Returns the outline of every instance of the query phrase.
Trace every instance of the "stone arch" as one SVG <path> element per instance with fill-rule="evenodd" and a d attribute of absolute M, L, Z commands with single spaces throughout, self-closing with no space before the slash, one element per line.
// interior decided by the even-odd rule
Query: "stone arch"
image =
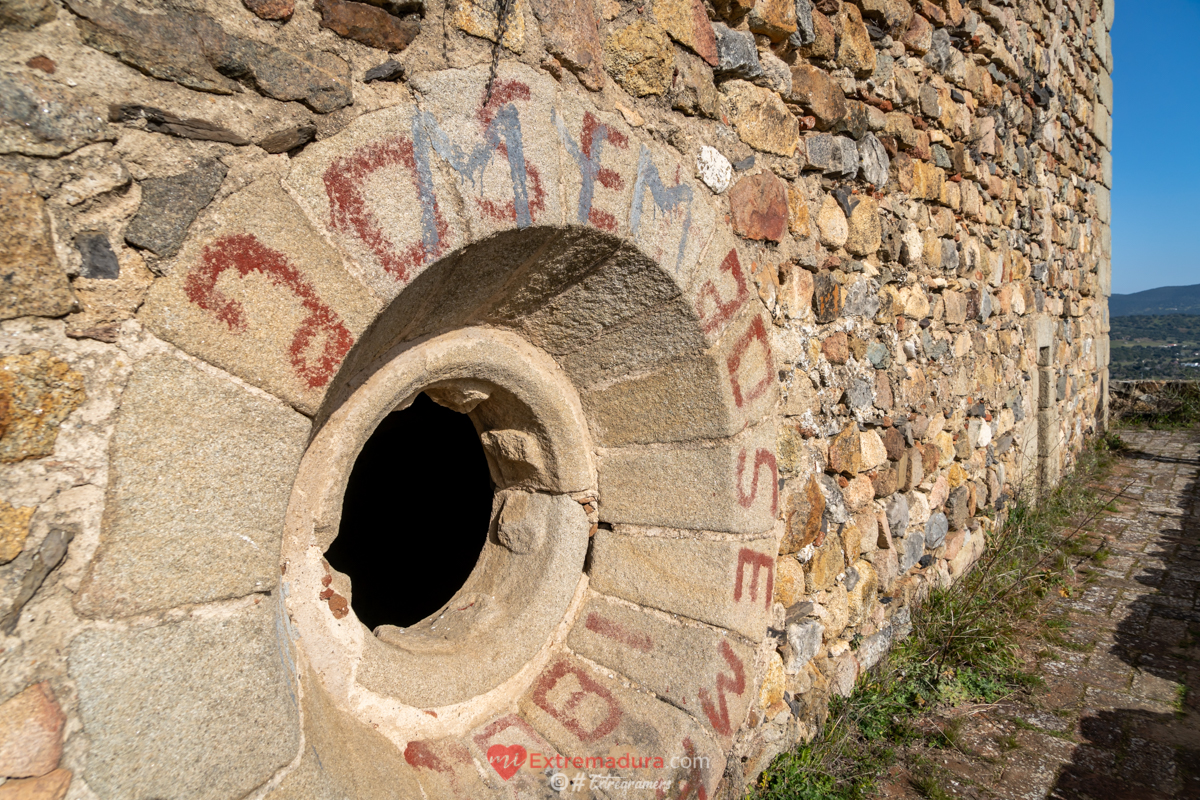
<path fill-rule="evenodd" d="M 526 67 L 503 65 L 492 102 L 482 105 L 486 69 L 454 70 L 412 77 L 413 102 L 365 114 L 292 160 L 286 174 L 266 175 L 223 201 L 209 222 L 185 244 L 172 275 L 155 284 L 141 318 L 160 338 L 284 402 L 312 420 L 286 517 L 261 542 L 281 565 L 275 623 L 266 633 L 279 647 L 304 740 L 294 761 L 269 776 L 273 797 L 491 796 L 516 785 L 540 792 L 546 779 L 528 768 L 507 774 L 495 753 L 575 757 L 614 752 L 685 757 L 687 766 L 628 772 L 713 795 L 760 682 L 777 547 L 778 483 L 773 416 L 778 398 L 770 329 L 730 231 L 687 168 L 668 150 Z M 534 577 L 568 570 L 546 604 L 549 622 L 511 645 L 520 655 L 447 691 L 404 684 L 424 656 L 368 631 L 329 598 L 353 589 L 325 570 L 320 554 L 332 539 L 345 473 L 377 419 L 422 391 L 471 414 L 495 464 L 519 450 L 529 473 L 503 482 L 493 517 L 493 540 L 502 540 L 505 508 L 536 506 L 535 542 L 562 541 Z M 113 546 L 96 560 L 75 605 L 89 616 L 105 615 L 135 576 L 114 567 Z M 238 594 L 236 587 L 166 590 L 163 597 L 129 606 L 139 612 Z M 505 451 L 501 433 L 535 443 Z M 430 676 L 454 661 L 431 659 Z"/>

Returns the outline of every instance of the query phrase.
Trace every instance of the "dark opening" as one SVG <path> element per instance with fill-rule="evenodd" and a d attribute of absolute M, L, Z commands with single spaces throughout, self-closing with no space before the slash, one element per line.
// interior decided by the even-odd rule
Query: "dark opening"
<path fill-rule="evenodd" d="M 407 627 L 437 611 L 459 590 L 475 565 L 487 538 L 494 489 L 480 439 L 468 416 L 443 407 L 421 394 L 408 409 L 389 414 L 367 441 L 355 463 L 345 492 L 339 534 L 325 555 L 331 566 L 352 578 L 352 609 L 369 629 L 385 624 Z"/>

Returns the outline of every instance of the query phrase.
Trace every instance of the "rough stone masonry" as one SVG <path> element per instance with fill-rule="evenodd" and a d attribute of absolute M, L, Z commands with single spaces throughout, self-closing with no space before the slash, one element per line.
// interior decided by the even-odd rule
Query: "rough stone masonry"
<path fill-rule="evenodd" d="M 551 796 L 551 773 L 601 772 L 639 782 L 628 796 L 733 797 L 779 753 L 817 734 L 829 703 L 910 629 L 914 606 L 972 566 L 1015 495 L 1052 485 L 1107 416 L 1113 0 L 242 0 L 0 0 L 0 798 L 338 798 Z M 441 613 L 413 627 L 366 630 L 354 613 L 353 580 L 325 563 L 353 458 L 380 418 L 424 391 L 475 423 L 497 487 L 490 538 L 474 574 Z M 604 763 L 629 752 L 667 762 Z"/>

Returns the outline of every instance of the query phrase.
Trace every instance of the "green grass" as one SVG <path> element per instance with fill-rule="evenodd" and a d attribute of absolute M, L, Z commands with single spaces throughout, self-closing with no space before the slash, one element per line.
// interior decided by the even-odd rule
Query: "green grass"
<path fill-rule="evenodd" d="M 1090 486 L 1107 470 L 1121 444 L 1118 437 L 1105 437 L 1079 457 L 1074 475 L 1040 501 L 1017 500 L 991 536 L 981 561 L 951 588 L 933 590 L 913 619 L 913 634 L 895 645 L 886 658 L 862 680 L 850 698 L 835 698 L 823 729 L 813 741 L 777 758 L 759 779 L 750 796 L 762 800 L 854 800 L 871 797 L 882 775 L 898 760 L 903 747 L 926 738 L 913 724 L 920 715 L 933 709 L 969 703 L 993 703 L 1022 690 L 1039 686 L 1042 679 L 1025 671 L 1018 645 L 1033 635 L 1076 648 L 1061 635 L 1066 620 L 1046 617 L 1047 599 L 1069 591 L 1075 568 L 1093 552 L 1106 552 L 1088 546 L 1086 528 L 1113 499 Z M 947 729 L 930 745 L 958 747 L 958 729 Z M 940 784 L 913 787 L 927 797 L 942 797 Z"/>

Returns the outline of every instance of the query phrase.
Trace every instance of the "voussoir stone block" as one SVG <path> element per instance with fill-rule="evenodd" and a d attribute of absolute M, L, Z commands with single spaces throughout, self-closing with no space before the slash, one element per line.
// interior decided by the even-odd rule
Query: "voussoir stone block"
<path fill-rule="evenodd" d="M 340 256 L 309 226 L 301 211 L 273 179 L 264 179 L 225 200 L 216 214 L 216 225 L 206 236 L 193 238 L 180 255 L 177 268 L 165 279 L 155 282 L 139 317 L 157 335 L 312 414 L 316 411 L 329 384 L 357 338 L 379 310 L 382 302 L 342 268 Z"/>
<path fill-rule="evenodd" d="M 110 451 L 110 479 L 99 547 L 74 602 L 77 611 L 87 616 L 121 616 L 269 591 L 276 586 L 283 521 L 293 479 L 311 427 L 308 420 L 282 404 L 260 396 L 171 356 L 157 356 L 138 364 L 124 393 Z"/>
<path fill-rule="evenodd" d="M 69 649 L 69 670 L 78 687 L 80 715 L 89 744 L 84 779 L 99 796 L 107 798 L 186 797 L 201 800 L 227 800 L 244 797 L 297 756 L 301 739 L 295 692 L 281 649 L 291 645 L 278 640 L 273 602 L 260 602 L 215 615 L 140 629 L 90 629 L 76 638 Z"/>
<path fill-rule="evenodd" d="M 725 753 L 692 716 L 667 704 L 649 692 L 629 686 L 625 681 L 598 671 L 579 659 L 563 655 L 552 659 L 519 703 L 521 713 L 533 727 L 563 754 L 606 755 L 676 753 L 692 763 L 690 767 L 656 764 L 651 760 L 641 768 L 621 769 L 622 778 L 635 780 L 666 781 L 662 786 L 675 788 L 684 796 L 714 795 L 724 771 Z"/>
<path fill-rule="evenodd" d="M 664 447 L 633 446 L 600 451 L 598 462 L 601 519 L 609 522 L 754 534 L 769 529 L 778 511 L 778 472 L 774 449 L 775 425 L 767 422 L 734 438 L 710 442 L 687 442 Z"/>
<path fill-rule="evenodd" d="M 755 650 L 738 638 L 706 626 L 674 622 L 665 615 L 594 597 L 586 603 L 566 642 L 572 651 L 623 674 L 696 717 L 727 744 L 741 724 L 754 695 L 750 685 L 756 657 Z"/>
<path fill-rule="evenodd" d="M 735 631 L 754 640 L 764 637 L 773 596 L 774 570 L 776 545 L 773 537 L 740 541 L 716 541 L 692 537 L 691 531 L 649 530 L 620 526 L 614 531 L 599 531 L 593 539 L 591 587 L 598 592 Z"/>

